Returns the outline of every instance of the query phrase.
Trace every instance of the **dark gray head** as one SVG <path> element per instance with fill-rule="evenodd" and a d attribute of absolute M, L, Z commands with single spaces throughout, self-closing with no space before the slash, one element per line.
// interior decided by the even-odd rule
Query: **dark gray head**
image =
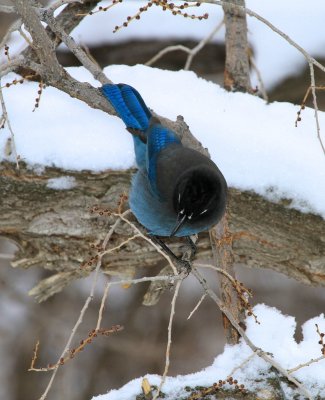
<path fill-rule="evenodd" d="M 224 177 L 214 162 L 204 155 L 192 149 L 186 148 L 181 145 L 172 144 L 160 152 L 157 161 L 157 187 L 161 198 L 167 202 L 170 213 L 170 217 L 175 215 L 175 224 L 169 236 L 174 236 L 183 226 L 182 233 L 195 231 L 197 232 L 209 229 L 213 225 L 217 223 L 221 218 L 225 211 L 227 194 L 227 185 Z"/>
<path fill-rule="evenodd" d="M 173 196 L 173 206 L 174 210 L 177 215 L 177 220 L 174 228 L 170 235 L 173 236 L 185 222 L 192 224 L 200 223 L 200 225 L 206 224 L 208 227 L 218 222 L 225 210 L 226 202 L 226 194 L 227 188 L 225 180 L 223 176 L 216 166 L 210 164 L 206 165 L 196 166 L 181 175 L 175 185 Z"/>

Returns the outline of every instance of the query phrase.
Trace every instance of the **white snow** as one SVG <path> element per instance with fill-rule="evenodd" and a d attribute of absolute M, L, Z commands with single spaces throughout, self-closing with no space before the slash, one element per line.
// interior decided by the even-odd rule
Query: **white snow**
<path fill-rule="evenodd" d="M 49 179 L 47 183 L 47 187 L 52 189 L 59 190 L 68 190 L 74 188 L 76 185 L 76 181 L 74 177 L 70 176 L 61 176 L 63 177 L 53 178 Z"/>
<path fill-rule="evenodd" d="M 302 326 L 303 332 L 303 340 L 298 344 L 293 337 L 296 327 L 295 319 L 290 316 L 286 316 L 276 309 L 260 304 L 253 308 L 260 324 L 256 323 L 253 317 L 247 317 L 246 321 L 247 325 L 246 333 L 253 343 L 264 350 L 273 354 L 274 359 L 287 369 L 293 368 L 310 360 L 321 356 L 321 347 L 315 325 L 317 323 L 321 332 L 325 332 L 325 319 L 323 314 L 308 321 Z M 249 390 L 261 391 L 265 389 L 265 374 L 269 374 L 269 364 L 256 355 L 238 370 L 233 373 L 233 369 L 239 366 L 253 353 L 241 338 L 240 344 L 233 346 L 225 346 L 224 352 L 216 357 L 212 365 L 201 371 L 192 374 L 167 378 L 162 390 L 167 395 L 166 400 L 179 398 L 185 394 L 184 387 L 209 386 L 220 379 L 224 380 L 230 375 Z M 314 397 L 319 395 L 322 399 L 325 395 L 325 359 L 305 367 L 293 373 L 293 376 L 301 381 Z M 94 397 L 93 400 L 134 400 L 136 395 L 141 394 L 141 384 L 143 377 L 131 381 L 118 390 L 112 390 L 106 394 Z M 149 374 L 145 376 L 151 385 L 159 385 L 161 377 Z M 260 385 L 255 381 L 263 379 Z M 177 342 L 172 344 L 177 347 Z M 297 394 L 296 390 L 291 394 Z"/>
<path fill-rule="evenodd" d="M 139 90 L 149 107 L 165 117 L 176 119 L 177 115 L 183 115 L 192 132 L 209 150 L 213 159 L 223 172 L 230 186 L 245 190 L 252 190 L 275 201 L 284 198 L 292 199 L 292 206 L 304 211 L 311 211 L 325 217 L 325 158 L 316 135 L 314 110 L 306 108 L 302 114 L 302 120 L 295 129 L 294 123 L 298 107 L 288 103 L 275 103 L 267 105 L 262 99 L 247 94 L 227 92 L 217 85 L 199 78 L 192 72 L 181 71 L 173 72 L 139 65 L 132 67 L 122 65 L 106 67 L 105 74 L 116 83 L 123 82 L 131 84 Z M 120 119 L 90 108 L 85 104 L 53 88 L 47 88 L 43 92 L 39 109 L 32 113 L 38 88 L 36 83 L 30 82 L 6 88 L 3 91 L 15 136 L 17 151 L 21 159 L 32 165 L 55 166 L 69 170 L 90 170 L 94 171 L 129 168 L 135 165 L 134 153 L 131 135 L 127 133 Z M 70 68 L 69 72 L 79 80 L 97 84 L 84 68 Z M 0 154 L 4 155 L 5 144 L 10 135 L 6 127 L 0 136 Z M 325 113 L 319 112 L 320 126 L 325 130 Z M 12 74 L 2 80 L 2 84 L 12 80 Z"/>

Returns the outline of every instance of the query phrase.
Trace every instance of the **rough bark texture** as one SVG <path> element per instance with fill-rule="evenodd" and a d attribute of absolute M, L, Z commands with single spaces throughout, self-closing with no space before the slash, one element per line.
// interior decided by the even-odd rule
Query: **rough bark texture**
<path fill-rule="evenodd" d="M 246 14 L 242 11 L 229 4 L 223 6 L 225 17 L 225 24 L 226 32 L 225 36 L 226 52 L 226 57 L 224 79 L 224 86 L 227 90 L 236 91 L 251 92 L 251 87 L 249 73 L 249 59 L 247 35 L 247 27 Z M 226 2 L 245 7 L 245 0 L 226 0 Z"/>
<path fill-rule="evenodd" d="M 234 263 L 234 254 L 232 246 L 233 242 L 233 236 L 229 230 L 227 219 L 227 213 L 222 219 L 219 224 L 210 230 L 210 235 L 212 251 L 214 258 L 214 264 L 222 269 L 235 278 Z M 244 321 L 245 317 L 245 313 L 239 297 L 234 288 L 232 282 L 224 275 L 220 273 L 219 281 L 221 297 L 224 303 L 227 307 L 238 323 Z M 238 343 L 240 336 L 237 330 L 233 326 L 225 314 L 222 314 L 226 342 L 233 345 Z"/>
<path fill-rule="evenodd" d="M 48 168 L 40 175 L 21 164 L 21 169 L 18 173 L 14 164 L 2 163 L 0 167 L 0 235 L 9 238 L 18 244 L 19 249 L 12 266 L 25 268 L 34 267 L 46 268 L 53 271 L 53 275 L 42 282 L 32 293 L 37 299 L 42 300 L 59 291 L 72 280 L 86 275 L 90 272 L 79 266 L 91 257 L 90 245 L 103 239 L 110 224 L 114 221 L 114 217 L 99 217 L 89 213 L 89 207 L 99 204 L 111 209 L 116 208 L 120 194 L 128 190 L 132 171 L 107 171 L 100 173 L 63 171 L 55 168 Z M 275 204 L 254 193 L 230 189 L 228 221 L 232 239 L 235 262 L 258 268 L 270 268 L 308 284 L 325 286 L 325 222 L 321 217 L 311 214 L 303 214 L 288 207 L 288 200 Z M 132 276 L 137 268 L 152 267 L 162 260 L 160 255 L 143 240 L 136 239 L 117 252 L 111 254 L 104 259 L 104 271 L 113 275 Z M 67 190 L 55 190 L 47 187 L 48 180 L 62 176 L 74 176 L 76 184 L 74 188 Z M 198 257 L 204 258 L 212 257 L 209 237 L 206 232 L 199 236 L 198 247 Z M 130 228 L 121 223 L 112 238 L 112 247 L 126 239 L 132 232 Z M 176 251 L 181 242 L 173 241 L 170 246 Z"/>

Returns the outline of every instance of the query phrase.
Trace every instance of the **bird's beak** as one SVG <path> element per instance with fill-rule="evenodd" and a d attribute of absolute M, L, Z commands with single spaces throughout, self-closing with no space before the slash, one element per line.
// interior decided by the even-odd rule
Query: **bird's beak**
<path fill-rule="evenodd" d="M 170 235 L 170 237 L 174 236 L 183 224 L 185 221 L 187 216 L 179 213 L 177 217 L 177 220 L 175 225 Z"/>

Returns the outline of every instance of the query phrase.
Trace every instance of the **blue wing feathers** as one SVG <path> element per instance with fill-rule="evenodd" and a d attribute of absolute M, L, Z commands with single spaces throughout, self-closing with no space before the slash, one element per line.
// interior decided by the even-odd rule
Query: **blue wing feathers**
<path fill-rule="evenodd" d="M 160 123 L 150 124 L 147 136 L 147 169 L 149 181 L 152 188 L 155 193 L 158 193 L 156 179 L 157 181 L 157 158 L 160 152 L 165 148 L 171 144 L 175 143 L 180 145 L 180 141 L 174 132 L 161 125 Z"/>

